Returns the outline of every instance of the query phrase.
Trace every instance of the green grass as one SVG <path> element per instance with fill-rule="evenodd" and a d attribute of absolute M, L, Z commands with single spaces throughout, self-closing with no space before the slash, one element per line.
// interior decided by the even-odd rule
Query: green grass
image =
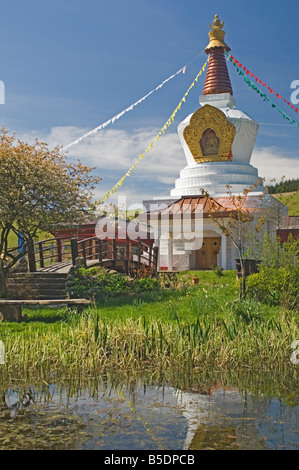
<path fill-rule="evenodd" d="M 289 211 L 289 216 L 299 216 L 299 192 L 297 191 L 298 192 L 285 193 L 277 194 L 273 194 L 273 196 L 277 198 L 279 201 L 283 203 L 288 207 Z"/>
<path fill-rule="evenodd" d="M 270 369 L 274 367 L 290 368 L 291 342 L 299 338 L 298 313 L 286 311 L 247 299 L 240 304 L 237 300 L 237 286 L 234 272 L 224 272 L 224 276 L 218 277 L 212 272 L 190 272 L 179 274 L 176 289 L 165 289 L 146 294 L 112 299 L 91 307 L 79 315 L 66 309 L 26 309 L 26 320 L 20 324 L 4 322 L 0 326 L 0 337 L 6 347 L 7 361 L 0 371 L 4 377 L 37 377 L 47 379 L 54 376 L 79 376 L 90 377 L 115 372 L 129 375 L 142 371 L 153 374 L 158 373 L 166 379 L 173 380 L 176 376 L 192 375 L 209 368 L 229 369 L 233 368 Z M 199 284 L 193 286 L 190 281 L 195 274 L 199 279 Z"/>

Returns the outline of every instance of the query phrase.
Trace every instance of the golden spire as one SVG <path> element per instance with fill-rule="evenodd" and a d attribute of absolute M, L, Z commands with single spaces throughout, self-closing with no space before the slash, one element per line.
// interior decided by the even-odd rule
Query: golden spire
<path fill-rule="evenodd" d="M 230 49 L 226 44 L 224 41 L 225 32 L 223 31 L 224 21 L 220 22 L 217 13 L 213 21 L 213 26 L 210 24 L 211 31 L 209 33 L 209 37 L 210 41 L 205 51 L 207 51 L 212 48 L 217 47 L 221 47 L 225 48 L 225 50 L 229 51 Z"/>
<path fill-rule="evenodd" d="M 211 30 L 209 33 L 210 42 L 205 51 L 209 56 L 209 63 L 204 86 L 203 95 L 227 93 L 233 95 L 232 89 L 225 58 L 225 51 L 230 52 L 230 49 L 224 41 L 225 32 L 223 31 L 224 21 L 221 22 L 216 14 L 212 25 L 210 25 Z"/>

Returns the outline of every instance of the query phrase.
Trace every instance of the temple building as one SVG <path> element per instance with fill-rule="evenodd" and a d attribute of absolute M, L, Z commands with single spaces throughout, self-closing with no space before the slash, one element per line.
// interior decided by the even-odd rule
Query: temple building
<path fill-rule="evenodd" d="M 223 217 L 230 217 L 234 209 L 231 204 L 231 197 L 227 194 L 239 196 L 248 189 L 247 205 L 252 211 L 252 225 L 256 224 L 261 215 L 265 216 L 264 229 L 275 235 L 279 217 L 287 217 L 287 208 L 264 190 L 262 179 L 263 175 L 258 175 L 258 169 L 252 166 L 250 162 L 259 129 L 259 124 L 242 111 L 237 109 L 230 79 L 225 55 L 230 49 L 224 40 L 223 24 L 216 15 L 212 25 L 210 25 L 209 40 L 205 53 L 210 57 L 203 92 L 199 99 L 200 107 L 179 124 L 178 133 L 187 163 L 176 180 L 169 196 L 144 201 L 150 223 L 155 233 L 155 242 L 159 247 L 159 270 L 171 271 L 198 269 L 210 269 L 214 266 L 221 266 L 225 269 L 235 269 L 238 253 L 232 240 L 223 233 L 209 214 L 211 203 L 217 206 L 218 212 Z M 189 228 L 183 227 L 182 220 L 187 213 L 190 217 Z M 197 232 L 195 221 L 202 219 L 202 233 Z M 162 224 L 168 219 L 168 229 Z M 209 200 L 203 194 L 208 192 Z M 195 239 L 190 236 L 195 233 Z"/>

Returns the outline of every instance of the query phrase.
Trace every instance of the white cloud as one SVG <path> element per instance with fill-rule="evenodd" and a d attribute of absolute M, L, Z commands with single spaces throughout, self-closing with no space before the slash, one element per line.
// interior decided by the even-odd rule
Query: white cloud
<path fill-rule="evenodd" d="M 179 171 L 185 166 L 186 160 L 177 133 L 171 132 L 167 133 L 158 141 L 154 140 L 159 130 L 152 128 L 141 128 L 131 132 L 123 130 L 105 129 L 73 146 L 68 149 L 68 158 L 72 160 L 78 159 L 88 166 L 97 167 L 97 173 L 102 176 L 103 180 L 95 192 L 95 197 L 99 198 L 116 183 L 146 150 L 150 143 L 154 141 L 153 148 L 137 163 L 135 171 L 126 179 L 122 190 L 116 194 L 124 193 L 129 194 L 129 200 L 141 200 L 161 195 L 169 195 L 170 190 L 174 185 L 175 179 L 179 177 Z M 87 129 L 66 126 L 52 128 L 50 133 L 42 133 L 30 132 L 19 137 L 23 140 L 33 142 L 36 137 L 45 142 L 52 148 L 59 144 L 65 146 L 87 133 Z M 162 194 L 157 193 L 157 185 L 166 187 Z"/>
<path fill-rule="evenodd" d="M 74 160 L 78 159 L 88 166 L 97 167 L 97 172 L 103 179 L 95 192 L 95 199 L 99 200 L 105 193 L 111 189 L 135 162 L 153 140 L 159 131 L 154 128 L 140 128 L 131 132 L 117 129 L 103 129 L 96 134 L 85 139 L 77 145 L 70 147 L 67 154 L 69 159 Z M 110 200 L 117 201 L 117 196 L 126 196 L 129 204 L 161 196 L 169 196 L 171 189 L 175 186 L 175 181 L 179 176 L 180 170 L 185 167 L 186 161 L 177 132 L 168 131 L 158 142 L 154 141 L 153 147 L 136 166 L 136 170 L 128 177 L 120 190 L 112 196 Z M 274 177 L 278 182 L 283 175 L 287 178 L 296 178 L 299 174 L 299 159 L 291 154 L 285 154 L 275 146 L 258 148 L 254 150 L 251 162 L 253 166 L 258 168 L 260 177 L 265 177 L 268 184 Z M 49 133 L 42 133 L 31 132 L 20 137 L 21 139 L 33 142 L 36 137 L 48 143 L 50 147 L 61 145 L 65 146 L 74 141 L 89 130 L 72 126 L 63 127 L 53 127 Z"/>
<path fill-rule="evenodd" d="M 265 178 L 267 184 L 269 184 L 272 179 L 275 179 L 278 183 L 283 175 L 288 179 L 299 178 L 299 159 L 297 155 L 289 154 L 285 154 L 279 149 L 273 146 L 274 147 L 268 147 L 256 148 L 253 153 L 251 161 L 251 164 L 256 167 L 259 171 L 259 176 Z"/>

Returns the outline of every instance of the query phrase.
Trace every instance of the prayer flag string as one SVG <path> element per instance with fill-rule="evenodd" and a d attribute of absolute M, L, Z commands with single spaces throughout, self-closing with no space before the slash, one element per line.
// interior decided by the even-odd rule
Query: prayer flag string
<path fill-rule="evenodd" d="M 185 66 L 179 70 L 174 74 L 169 77 L 165 80 L 158 86 L 142 98 L 137 101 L 121 112 L 104 123 L 98 126 L 94 129 L 88 132 L 77 139 L 63 148 L 63 150 L 66 150 L 73 146 L 78 144 L 84 139 L 90 136 L 95 134 L 109 125 L 112 124 L 121 117 L 128 112 L 131 111 L 138 105 L 148 98 L 152 94 L 163 87 L 166 83 L 181 73 L 185 73 L 187 67 Z"/>
<path fill-rule="evenodd" d="M 267 95 L 260 90 L 257 85 L 250 80 L 249 77 L 254 77 L 256 82 L 266 87 L 271 93 L 275 93 L 275 97 L 282 99 L 296 111 L 294 112 L 298 112 L 297 108 L 285 99 L 283 98 L 277 93 L 260 80 L 236 59 L 235 59 L 229 54 L 227 54 L 229 59 L 236 68 L 238 74 L 243 77 L 246 84 L 259 94 L 262 99 L 270 104 L 272 108 L 276 109 L 283 117 L 285 119 L 291 124 L 293 124 L 297 127 L 299 127 L 299 123 L 295 120 L 289 116 L 283 111 L 273 102 L 267 97 Z"/>
<path fill-rule="evenodd" d="M 123 184 L 126 178 L 131 175 L 132 171 L 136 169 L 136 165 L 144 158 L 145 154 L 150 152 L 154 145 L 155 141 L 159 141 L 162 136 L 167 130 L 174 121 L 175 116 L 181 108 L 182 104 L 186 101 L 186 98 L 191 90 L 195 85 L 199 78 L 205 70 L 208 60 L 207 60 L 200 71 L 197 75 L 194 80 L 173 112 L 170 117 L 153 140 L 146 149 L 135 162 L 131 167 L 119 181 L 99 200 L 97 204 L 101 204 L 120 188 Z"/>

